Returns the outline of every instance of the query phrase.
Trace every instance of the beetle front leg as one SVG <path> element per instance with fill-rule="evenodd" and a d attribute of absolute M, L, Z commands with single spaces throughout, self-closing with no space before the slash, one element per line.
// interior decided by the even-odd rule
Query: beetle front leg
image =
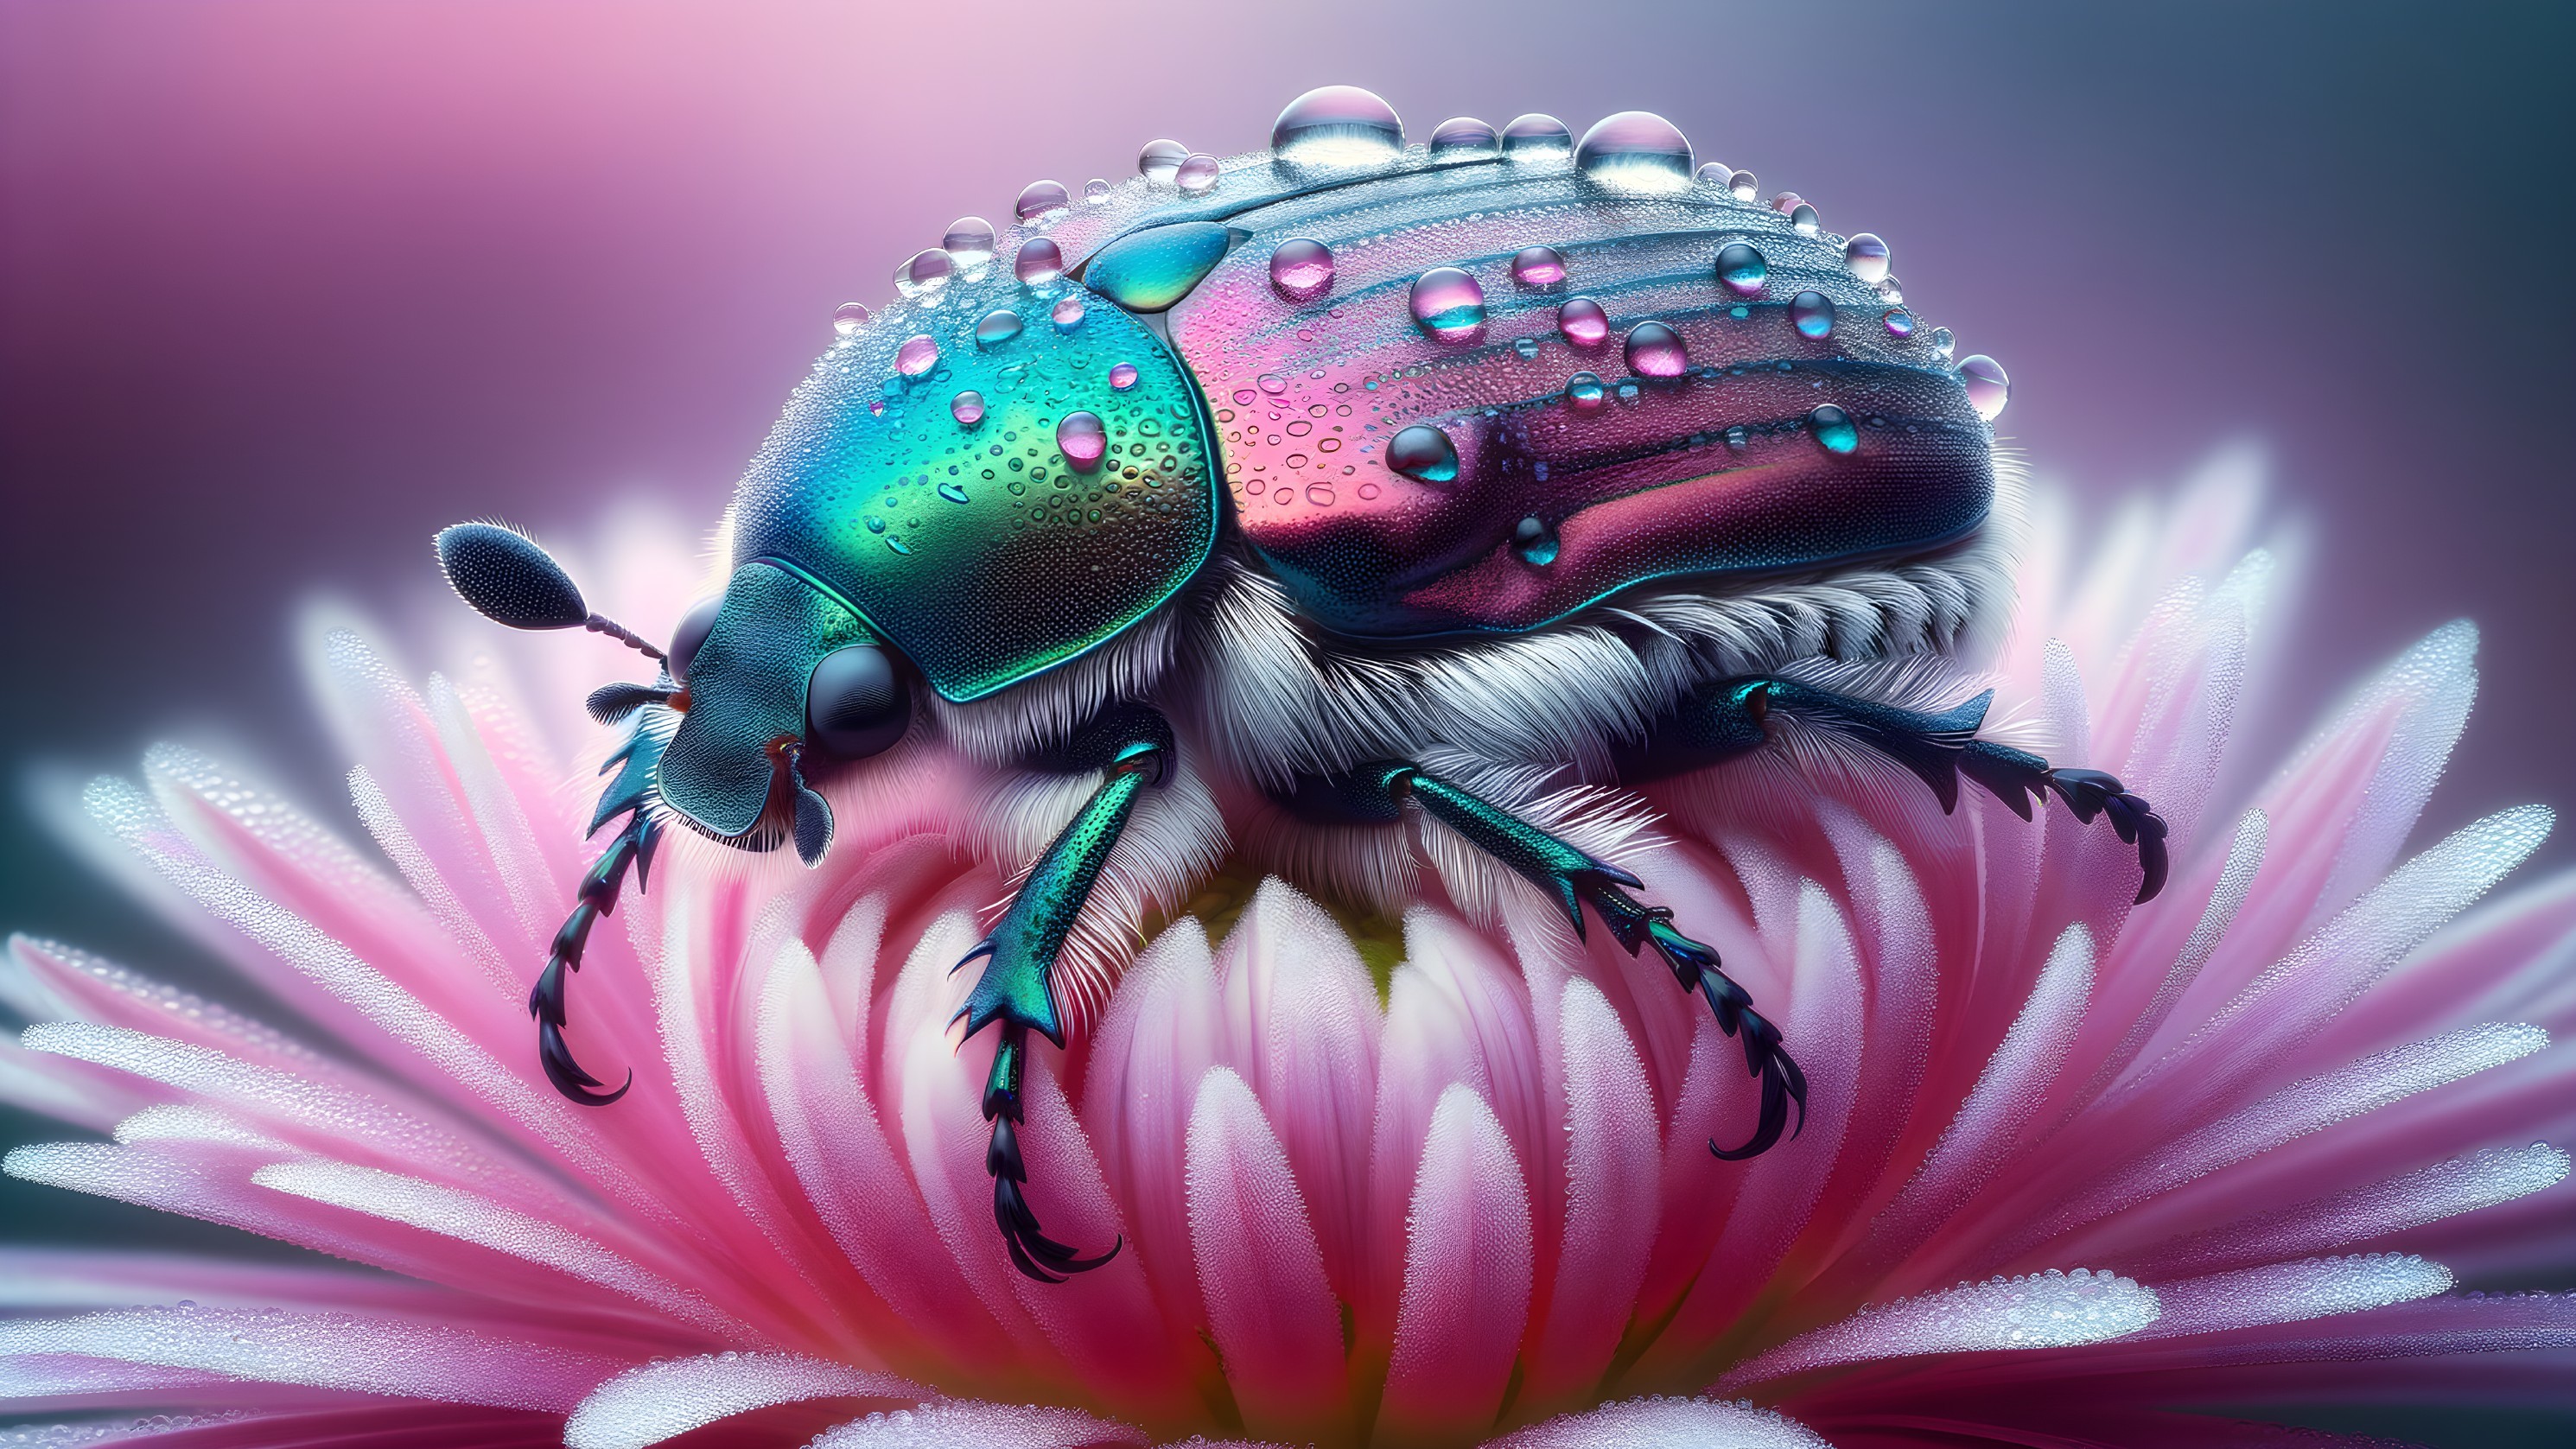
<path fill-rule="evenodd" d="M 627 819 L 577 888 L 576 905 L 556 935 L 546 965 L 532 989 L 527 1006 L 538 1027 L 540 1061 L 550 1081 L 566 1098 L 585 1106 L 606 1106 L 626 1094 L 633 1076 L 612 1091 L 600 1091 L 603 1082 L 578 1064 L 562 1034 L 569 1021 L 566 997 L 569 975 L 580 970 L 589 934 L 599 917 L 613 913 L 630 868 L 642 893 L 663 828 L 652 812 L 654 772 L 670 733 L 671 711 L 661 705 L 671 691 L 667 687 L 613 686 L 592 696 L 593 713 L 609 719 L 635 715 L 628 737 L 601 768 L 618 772 L 595 809 L 589 832 L 594 835 L 622 813 Z M 605 698 L 620 689 L 636 691 L 637 699 Z"/>
<path fill-rule="evenodd" d="M 1705 685 L 1620 758 L 1621 779 L 1634 782 L 1720 763 L 1764 744 L 1773 714 L 1843 738 L 1893 760 L 1925 782 L 1947 812 L 1955 809 L 1961 773 L 2030 821 L 2034 803 L 2055 794 L 2081 824 L 2105 817 L 2121 840 L 2137 849 L 2143 875 L 2135 900 L 2141 904 L 2159 894 L 2169 875 L 2168 827 L 2147 802 L 2105 771 L 2051 766 L 2038 755 L 1975 737 L 1993 697 L 1991 689 L 1937 715 L 1837 693 L 1776 676 L 1758 676 Z"/>
<path fill-rule="evenodd" d="M 1116 709 L 1086 728 L 1058 757 L 1037 763 L 1070 770 L 1101 770 L 1104 779 L 1080 811 L 1042 854 L 990 934 L 959 961 L 959 969 L 980 959 L 985 963 L 971 994 L 952 1020 L 964 1020 L 968 1038 L 991 1023 L 1000 1022 L 1000 1038 L 982 1097 L 981 1112 L 991 1126 L 986 1165 L 994 1183 L 994 1213 L 1015 1265 L 1032 1279 L 1049 1282 L 1103 1265 L 1117 1254 L 1120 1243 L 1089 1259 L 1047 1237 L 1024 1195 L 1026 1175 L 1017 1137 L 1023 1119 L 1021 1090 L 1031 1029 L 1061 1048 L 1066 1042 L 1051 978 L 1062 948 L 1144 789 L 1165 779 L 1173 741 L 1168 724 L 1148 709 Z"/>

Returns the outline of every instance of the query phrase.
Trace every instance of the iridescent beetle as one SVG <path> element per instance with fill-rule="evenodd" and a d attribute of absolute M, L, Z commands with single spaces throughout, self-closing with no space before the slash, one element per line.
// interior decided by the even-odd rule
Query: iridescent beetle
<path fill-rule="evenodd" d="M 655 685 L 609 685 L 589 700 L 601 720 L 630 722 L 592 832 L 624 822 L 582 887 L 530 999 L 547 1074 L 575 1102 L 615 1101 L 566 1049 L 566 981 L 631 866 L 640 884 L 666 821 L 753 851 L 791 842 L 810 865 L 829 849 L 834 819 L 815 783 L 921 734 L 1000 766 L 1097 780 L 965 962 L 982 966 L 960 1017 L 1001 1031 L 983 1097 L 997 1220 L 1017 1267 L 1042 1280 L 1105 1263 L 1045 1237 L 1023 1193 L 1019 1092 L 1032 1030 L 1063 1046 L 1066 942 L 1145 791 L 1194 770 L 1237 832 L 1308 832 L 1360 853 L 1418 812 L 1552 897 L 1579 936 L 1591 911 L 1631 956 L 1649 946 L 1741 1045 L 1761 1106 L 1741 1159 L 1775 1145 L 1806 1088 L 1776 1029 L 1635 877 L 1470 784 L 1514 767 L 1560 769 L 1610 789 L 1746 756 L 1785 732 L 1892 759 L 1954 807 L 1961 773 L 2027 818 L 2050 795 L 2137 847 L 2145 901 L 2166 878 L 2165 824 L 2115 779 L 1979 738 L 1989 694 L 1940 710 L 1908 695 L 1902 661 L 1958 651 L 2004 604 L 1991 427 L 2006 379 L 1903 311 L 1878 238 L 1827 234 L 1793 193 L 1758 203 L 1752 174 L 1708 164 L 1660 117 L 1623 112 L 1574 140 L 1553 117 L 1447 122 L 1419 146 L 1374 94 L 1331 86 L 1291 103 L 1265 151 L 1221 161 L 1156 141 L 1125 186 L 1032 184 L 1007 235 L 969 218 L 897 273 L 902 299 L 875 318 L 853 306 L 738 488 L 727 589 L 681 624 L 667 657 L 597 615 L 536 545 L 495 525 L 459 524 L 437 540 L 447 577 L 477 610 L 515 627 L 591 626 L 663 659 Z"/>

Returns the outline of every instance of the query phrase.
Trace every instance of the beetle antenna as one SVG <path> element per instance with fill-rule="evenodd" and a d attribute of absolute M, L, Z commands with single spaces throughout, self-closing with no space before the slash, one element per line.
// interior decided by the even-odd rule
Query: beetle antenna
<path fill-rule="evenodd" d="M 603 615 L 592 613 L 582 622 L 585 629 L 619 640 L 658 662 L 667 659 L 664 651 Z"/>
<path fill-rule="evenodd" d="M 479 613 L 509 627 L 538 630 L 579 627 L 614 638 L 661 662 L 665 652 L 612 620 L 590 610 L 570 576 L 554 558 L 524 533 L 496 523 L 470 522 L 450 526 L 435 537 L 435 549 L 442 570 L 454 590 Z"/>

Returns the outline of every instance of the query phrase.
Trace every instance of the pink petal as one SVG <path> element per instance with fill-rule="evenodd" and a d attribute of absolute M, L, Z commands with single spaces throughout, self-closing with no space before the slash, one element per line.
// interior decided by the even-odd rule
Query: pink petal
<path fill-rule="evenodd" d="M 655 1362 L 628 1370 L 594 1388 L 574 1410 L 562 1429 L 565 1449 L 644 1449 L 708 1424 L 774 1405 L 823 1398 L 880 1398 L 919 1404 L 931 1392 L 892 1376 L 862 1372 L 840 1363 L 788 1354 L 725 1354 Z"/>
<path fill-rule="evenodd" d="M 2156 1321 L 2160 1309 L 2155 1293 L 2126 1278 L 2078 1269 L 1968 1284 L 1869 1309 L 1845 1321 L 1801 1335 L 1729 1371 L 1717 1387 L 1720 1392 L 1781 1377 L 1849 1363 L 1932 1354 L 2049 1348 L 2095 1343 L 2134 1332 Z"/>
<path fill-rule="evenodd" d="M 918 1409 L 884 1412 L 836 1428 L 815 1439 L 811 1449 L 1107 1449 L 1111 1446 L 1143 1446 L 1147 1436 L 1131 1427 L 1067 1409 L 950 1401 L 934 1403 Z"/>
<path fill-rule="evenodd" d="M 1131 966 L 1092 1043 L 1081 1117 L 1097 1143 L 1112 1192 L 1122 1206 L 1133 1237 L 1126 1251 L 1142 1264 L 1176 1333 L 1190 1334 L 1201 1320 L 1202 1311 L 1193 1272 L 1184 1168 L 1188 1126 L 1200 1079 L 1215 1061 L 1224 1033 L 1214 962 L 1204 931 L 1195 918 L 1184 918 L 1155 939 Z"/>
<path fill-rule="evenodd" d="M 1433 1115 L 1415 1184 L 1394 1346 L 1376 1432 L 1397 1441 L 1454 1442 L 1468 1437 L 1460 1430 L 1490 1423 L 1500 1407 L 1525 1324 L 1531 1288 L 1530 1213 L 1521 1168 L 1499 1121 L 1472 1088 L 1456 1084 L 1443 1092 Z"/>
<path fill-rule="evenodd" d="M 1584 1413 L 1566 1415 L 1487 1442 L 1485 1449 L 1832 1449 L 1822 1437 L 1776 1412 L 1705 1398 L 1653 1398 L 1606 1404 Z"/>
<path fill-rule="evenodd" d="M 2225 1332 L 2239 1328 L 2295 1322 L 2389 1306 L 2445 1292 L 2455 1281 L 2447 1268 L 2413 1255 L 2370 1254 L 2274 1264 L 2153 1285 L 2163 1310 L 2157 1322 L 2138 1333 L 2140 1340 Z"/>

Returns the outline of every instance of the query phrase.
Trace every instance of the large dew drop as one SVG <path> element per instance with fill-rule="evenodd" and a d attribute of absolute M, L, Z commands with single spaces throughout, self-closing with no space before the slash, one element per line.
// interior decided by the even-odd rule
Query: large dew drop
<path fill-rule="evenodd" d="M 940 360 L 940 350 L 935 339 L 925 334 L 918 334 L 909 338 L 899 346 L 896 361 L 897 371 L 907 378 L 918 378 L 930 372 Z"/>
<path fill-rule="evenodd" d="M 1795 296 L 1790 307 L 1790 315 L 1793 326 L 1800 335 L 1812 339 L 1823 339 L 1832 332 L 1834 324 L 1834 308 L 1830 299 L 1817 291 L 1802 291 Z"/>
<path fill-rule="evenodd" d="M 915 254 L 897 269 L 894 279 L 898 293 L 907 298 L 933 295 L 944 289 L 956 268 L 950 253 L 940 248 L 929 248 Z"/>
<path fill-rule="evenodd" d="M 1991 422 L 2004 410 L 2009 396 L 2009 378 L 2002 366 L 1985 354 L 1973 354 L 1959 362 L 1957 370 L 1971 404 L 1982 418 Z"/>
<path fill-rule="evenodd" d="M 1646 111 L 1626 111 L 1604 118 L 1588 130 L 1574 151 L 1578 169 L 1599 185 L 1630 193 L 1667 193 L 1685 190 L 1691 181 L 1693 154 L 1690 144 L 1676 126 L 1660 116 Z"/>
<path fill-rule="evenodd" d="M 966 216 L 952 222 L 942 240 L 942 248 L 949 252 L 955 265 L 961 269 L 971 271 L 989 264 L 995 247 L 996 233 L 991 223 L 980 217 Z"/>
<path fill-rule="evenodd" d="M 1179 190 L 1188 195 L 1203 195 L 1215 187 L 1220 177 L 1221 168 L 1217 157 L 1204 153 L 1191 153 L 1176 170 L 1174 180 Z"/>
<path fill-rule="evenodd" d="M 1644 321 L 1629 330 L 1625 343 L 1625 360 L 1630 371 L 1640 377 L 1669 378 L 1681 376 L 1688 369 L 1688 353 L 1683 339 L 1675 329 L 1659 321 Z"/>
<path fill-rule="evenodd" d="M 1850 271 L 1863 282 L 1875 284 L 1888 277 L 1891 259 L 1889 246 L 1875 234 L 1865 232 L 1852 235 L 1844 244 L 1845 261 Z"/>
<path fill-rule="evenodd" d="M 1425 482 L 1447 483 L 1458 477 L 1459 462 L 1455 447 L 1444 431 L 1435 427 L 1417 424 L 1404 428 L 1389 441 L 1386 454 L 1387 467 L 1400 474 Z"/>
<path fill-rule="evenodd" d="M 841 304 L 832 312 L 832 323 L 835 334 L 842 337 L 853 336 L 872 318 L 872 312 L 865 304 L 854 301 Z"/>
<path fill-rule="evenodd" d="M 1515 281 L 1524 287 L 1542 288 L 1555 285 L 1565 280 L 1568 270 L 1563 255 L 1550 246 L 1533 246 L 1518 252 L 1511 264 L 1511 273 Z"/>
<path fill-rule="evenodd" d="M 1321 297 L 1330 290 L 1335 270 L 1335 259 L 1327 245 L 1311 239 L 1293 238 L 1281 243 L 1275 250 L 1269 264 L 1269 275 L 1274 289 L 1287 299 L 1302 303 Z"/>
<path fill-rule="evenodd" d="M 1410 295 L 1411 314 L 1422 330 L 1441 342 L 1458 343 L 1472 341 L 1481 334 L 1486 322 L 1484 290 L 1473 276 L 1455 267 L 1441 267 L 1422 274 L 1413 285 Z"/>
<path fill-rule="evenodd" d="M 1015 203 L 1015 214 L 1022 222 L 1032 222 L 1068 209 L 1072 202 L 1067 187 L 1055 181 L 1042 179 L 1031 183 L 1021 191 Z"/>
<path fill-rule="evenodd" d="M 1813 409 L 1808 417 L 1810 431 L 1816 442 L 1827 452 L 1836 455 L 1848 455 L 1856 451 L 1859 441 L 1858 431 L 1845 409 L 1832 404 L 1824 404 Z"/>
<path fill-rule="evenodd" d="M 1526 113 L 1507 123 L 1502 134 L 1502 148 L 1506 156 L 1518 159 L 1528 159 L 1563 154 L 1572 148 L 1572 135 L 1565 124 L 1553 116 L 1542 113 Z"/>
<path fill-rule="evenodd" d="M 1609 324 L 1607 314 L 1598 302 L 1588 297 L 1573 297 L 1559 307 L 1558 322 L 1560 332 L 1570 345 L 1587 349 L 1597 347 L 1605 342 L 1609 334 Z"/>
<path fill-rule="evenodd" d="M 1056 436 L 1057 446 L 1069 464 L 1078 471 L 1086 473 L 1097 471 L 1101 467 L 1106 451 L 1105 427 L 1097 415 L 1088 411 L 1074 411 L 1066 415 L 1058 424 Z"/>
<path fill-rule="evenodd" d="M 1190 149 L 1176 140 L 1159 139 L 1148 142 L 1139 152 L 1138 172 L 1148 180 L 1155 182 L 1170 182 L 1181 163 L 1190 153 Z"/>
<path fill-rule="evenodd" d="M 1473 117 L 1459 117 L 1443 122 L 1433 133 L 1428 144 L 1430 157 L 1436 164 L 1486 159 L 1498 154 L 1501 148 L 1500 136 L 1491 125 Z"/>
<path fill-rule="evenodd" d="M 1022 284 L 1037 285 L 1052 281 L 1061 276 L 1064 269 L 1061 248 L 1052 240 L 1041 237 L 1025 241 L 1017 252 L 1014 263 L 1014 275 Z"/>
<path fill-rule="evenodd" d="M 1750 244 L 1738 241 L 1725 244 L 1718 250 L 1715 260 L 1715 274 L 1725 290 L 1739 297 L 1761 296 L 1767 281 L 1767 261 L 1761 252 Z"/>
<path fill-rule="evenodd" d="M 1403 124 L 1395 111 L 1379 96 L 1359 87 L 1336 85 L 1311 90 L 1293 100 L 1278 116 L 1271 135 L 1270 147 L 1279 164 L 1298 169 L 1349 169 L 1381 165 L 1400 155 L 1404 142 Z"/>
<path fill-rule="evenodd" d="M 1006 343 L 1018 338 L 1023 330 L 1023 322 L 1017 313 L 1008 309 L 997 309 L 984 315 L 976 325 L 974 336 L 979 347 L 991 347 Z"/>

